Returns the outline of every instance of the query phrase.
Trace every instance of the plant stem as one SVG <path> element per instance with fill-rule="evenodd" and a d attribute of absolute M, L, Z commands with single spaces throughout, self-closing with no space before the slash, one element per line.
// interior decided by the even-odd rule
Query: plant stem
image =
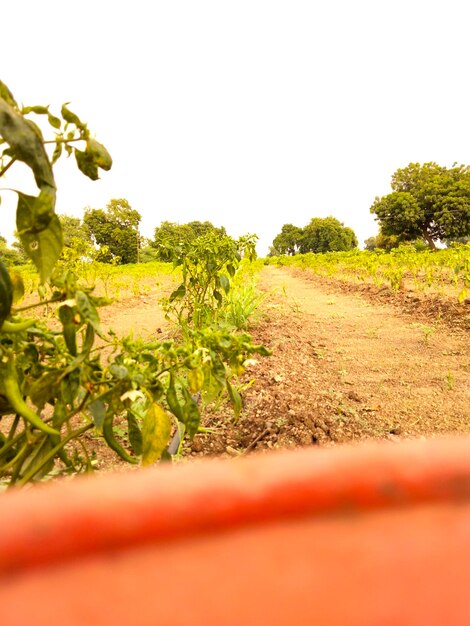
<path fill-rule="evenodd" d="M 31 480 L 49 461 L 53 459 L 58 452 L 71 440 L 80 436 L 85 432 L 93 427 L 93 423 L 90 423 L 77 430 L 72 432 L 67 436 L 44 457 L 40 466 L 34 468 L 28 472 L 18 481 L 18 485 L 22 486 Z"/>
<path fill-rule="evenodd" d="M 16 162 L 17 158 L 15 157 L 13 157 L 7 165 L 1 170 L 0 171 L 0 178 L 5 174 L 12 165 Z"/>

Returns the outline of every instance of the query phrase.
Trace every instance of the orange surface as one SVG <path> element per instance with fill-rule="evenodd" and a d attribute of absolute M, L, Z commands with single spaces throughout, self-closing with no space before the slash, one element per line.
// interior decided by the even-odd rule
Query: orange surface
<path fill-rule="evenodd" d="M 42 486 L 26 491 L 10 492 L 0 497 L 0 624 L 54 624 L 297 625 L 470 625 L 470 439 L 463 438 L 328 449 L 307 449 L 227 461 L 208 461 Z"/>

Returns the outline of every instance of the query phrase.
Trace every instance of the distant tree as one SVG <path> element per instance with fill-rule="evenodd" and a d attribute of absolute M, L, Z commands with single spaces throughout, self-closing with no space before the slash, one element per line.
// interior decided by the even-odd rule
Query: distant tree
<path fill-rule="evenodd" d="M 280 233 L 274 238 L 272 246 L 273 250 L 277 252 L 278 255 L 294 255 L 300 251 L 304 232 L 302 228 L 289 224 L 283 225 Z"/>
<path fill-rule="evenodd" d="M 72 254 L 77 257 L 86 257 L 92 255 L 93 243 L 91 234 L 88 227 L 80 218 L 62 214 L 58 216 L 62 228 L 64 247 L 61 255 L 69 256 Z"/>
<path fill-rule="evenodd" d="M 381 198 L 377 197 L 370 210 L 379 222 L 382 233 L 386 236 L 394 235 L 408 241 L 423 239 L 434 249 L 436 241 L 470 236 L 470 167 L 455 165 L 451 168 L 442 167 L 433 162 L 423 164 L 411 163 L 405 168 L 397 170 L 392 177 L 392 193 Z"/>
<path fill-rule="evenodd" d="M 454 244 L 470 244 L 470 235 L 466 237 L 451 238 L 447 238 L 443 240 L 447 247 L 449 247 L 453 245 Z"/>
<path fill-rule="evenodd" d="M 25 264 L 28 260 L 28 258 L 20 246 L 16 247 L 14 242 L 10 248 L 7 241 L 4 237 L 0 235 L 0 259 L 8 266 L 13 266 Z"/>
<path fill-rule="evenodd" d="M 366 251 L 367 250 L 372 250 L 379 249 L 389 251 L 394 248 L 398 247 L 402 242 L 398 236 L 394 235 L 388 236 L 384 235 L 380 230 L 376 236 L 370 237 L 364 241 Z"/>
<path fill-rule="evenodd" d="M 226 231 L 224 227 L 216 227 L 209 221 L 202 222 L 198 221 L 194 221 L 183 224 L 180 224 L 168 221 L 163 221 L 160 226 L 155 228 L 154 234 L 154 238 L 149 244 L 158 251 L 158 258 L 166 261 L 167 253 L 164 248 L 168 249 L 168 246 L 177 246 L 183 243 L 187 243 L 207 234 L 213 233 L 221 237 L 226 236 Z"/>
<path fill-rule="evenodd" d="M 318 253 L 323 253 L 331 251 L 345 251 L 353 249 L 357 247 L 358 241 L 354 231 L 332 216 L 324 218 L 312 218 L 309 224 L 303 230 L 300 252 L 303 253 L 311 252 Z"/>
<path fill-rule="evenodd" d="M 129 205 L 128 201 L 124 199 L 112 199 L 107 205 L 106 210 L 100 209 L 86 209 L 84 216 L 84 223 L 88 229 L 95 243 L 99 246 L 105 246 L 109 252 L 101 258 L 106 261 L 117 259 L 121 264 L 134 263 L 138 261 L 140 246 L 139 224 L 141 219 L 140 213 Z"/>

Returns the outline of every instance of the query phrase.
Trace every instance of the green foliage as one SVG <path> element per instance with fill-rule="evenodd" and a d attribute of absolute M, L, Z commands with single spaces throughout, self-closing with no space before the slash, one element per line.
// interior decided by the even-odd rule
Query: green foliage
<path fill-rule="evenodd" d="M 91 137 L 86 124 L 82 121 L 63 104 L 61 111 L 61 119 L 50 112 L 48 106 L 28 106 L 20 108 L 6 85 L 0 81 L 0 145 L 5 144 L 0 154 L 0 178 L 5 175 L 11 166 L 17 161 L 22 161 L 32 170 L 39 192 L 37 196 L 31 196 L 18 191 L 18 201 L 16 221 L 17 232 L 24 251 L 36 266 L 43 282 L 49 277 L 62 248 L 62 233 L 59 221 L 55 214 L 56 188 L 52 167 L 61 155 L 63 148 L 67 154 L 75 153 L 78 167 L 86 175 L 95 180 L 98 176 L 99 169 L 109 170 L 112 164 L 111 157 L 104 147 Z M 54 131 L 56 139 L 46 142 L 39 126 L 28 116 L 32 115 L 43 117 Z M 52 158 L 48 155 L 46 147 L 49 143 L 55 146 Z M 84 150 L 72 146 L 72 142 L 79 142 Z"/>
<path fill-rule="evenodd" d="M 212 305 L 218 306 L 230 289 L 230 281 L 243 252 L 249 256 L 254 255 L 254 238 L 220 240 L 212 233 L 197 239 L 196 251 L 186 248 L 174 265 L 181 266 L 184 280 L 172 301 L 187 298 L 179 311 L 181 321 L 186 310 L 183 340 L 152 342 L 117 337 L 115 333 L 105 331 L 100 323 L 99 309 L 111 301 L 107 298 L 96 295 L 93 288 L 77 276 L 76 269 L 104 267 L 99 264 L 79 262 L 78 256 L 85 249 L 86 231 L 73 218 L 59 217 L 54 213 L 55 189 L 52 172 L 58 146 L 75 155 L 78 168 L 92 179 L 96 179 L 98 167 L 109 169 L 111 160 L 105 148 L 90 138 L 86 125 L 64 105 L 61 111 L 65 126 L 51 158 L 47 153 L 42 135 L 23 117 L 28 114 L 46 115 L 52 127 L 60 131 L 63 123 L 49 113 L 48 107 L 29 107 L 20 111 L 8 89 L 0 82 L 0 135 L 10 147 L 3 150 L 1 177 L 17 159 L 24 161 L 33 171 L 40 191 L 37 198 L 19 193 L 17 224 L 21 241 L 40 273 L 39 300 L 20 307 L 19 302 L 25 290 L 21 277 L 9 272 L 0 259 L 0 480 L 2 484 L 19 485 L 54 474 L 92 469 L 92 460 L 82 437 L 89 430 L 100 436 L 115 453 L 128 462 L 147 465 L 167 456 L 172 430 L 193 437 L 199 429 L 200 414 L 199 395 L 208 403 L 226 392 L 237 416 L 243 406 L 236 382 L 252 355 L 269 353 L 264 347 L 254 345 L 248 335 L 235 335 L 210 325 L 204 328 L 202 322 Z M 140 215 L 123 200 L 111 201 L 103 220 L 90 210 L 86 224 L 96 240 L 109 235 L 110 221 L 116 230 L 113 237 L 125 247 L 118 233 L 127 231 L 137 235 Z M 50 327 L 44 320 L 44 315 L 22 317 L 37 308 L 55 318 Z M 75 140 L 85 141 L 85 149 L 78 151 L 68 144 Z M 205 293 L 199 292 L 195 277 L 205 280 Z M 65 254 L 63 262 L 56 262 L 61 254 Z M 72 124 L 76 130 L 66 132 Z"/>
<path fill-rule="evenodd" d="M 8 266 L 16 266 L 25 264 L 28 260 L 24 252 L 21 247 L 15 246 L 15 244 L 11 247 L 9 247 L 7 242 L 4 237 L 0 236 L 0 259 Z"/>
<path fill-rule="evenodd" d="M 357 247 L 358 243 L 354 231 L 350 228 L 345 226 L 335 218 L 331 217 L 325 218 L 313 218 L 308 225 L 304 228 L 300 248 L 301 253 L 311 252 L 318 253 L 345 251 L 351 250 Z"/>
<path fill-rule="evenodd" d="M 281 233 L 274 238 L 272 246 L 272 252 L 271 256 L 282 254 L 293 255 L 299 252 L 301 246 L 303 234 L 303 229 L 291 224 L 286 224 L 282 226 Z"/>
<path fill-rule="evenodd" d="M 321 253 L 332 251 L 345 251 L 353 249 L 357 247 L 358 243 L 355 233 L 351 228 L 345 226 L 335 218 L 331 217 L 325 218 L 312 218 L 309 223 L 303 228 L 296 227 L 291 224 L 285 224 L 282 228 L 281 233 L 275 237 L 269 256 L 285 255 L 294 255 L 300 253 L 304 254 L 308 252 Z"/>
<path fill-rule="evenodd" d="M 148 242 L 157 252 L 157 260 L 167 261 L 173 259 L 171 249 L 185 244 L 189 244 L 196 239 L 205 235 L 212 234 L 221 237 L 226 237 L 226 231 L 224 227 L 216 227 L 210 222 L 193 221 L 185 224 L 179 224 L 167 221 L 163 221 L 155 230 L 153 241 Z"/>
<path fill-rule="evenodd" d="M 385 236 L 397 236 L 404 240 L 424 239 L 433 249 L 436 241 L 470 236 L 470 167 L 461 165 L 447 168 L 431 162 L 423 165 L 412 163 L 405 168 L 397 170 L 392 177 L 392 194 L 376 199 L 370 210 L 376 217 Z"/>
<path fill-rule="evenodd" d="M 224 302 L 230 291 L 231 282 L 242 259 L 242 255 L 249 259 L 254 259 L 256 255 L 255 248 L 256 237 L 251 235 L 235 240 L 226 235 L 222 237 L 214 232 L 209 233 L 189 241 L 183 241 L 176 245 L 169 243 L 162 245 L 162 255 L 172 260 L 175 268 L 180 266 L 182 274 L 182 282 L 173 292 L 166 303 L 167 314 L 175 316 L 181 325 L 190 325 L 198 329 L 214 321 L 216 311 L 222 308 Z"/>
<path fill-rule="evenodd" d="M 113 260 L 125 264 L 138 262 L 141 242 L 138 228 L 141 218 L 140 213 L 131 207 L 126 199 L 112 199 L 107 205 L 106 210 L 100 209 L 86 209 L 84 216 L 84 223 L 94 241 L 98 246 L 107 248 L 102 255 L 102 261 L 109 262 Z"/>
<path fill-rule="evenodd" d="M 321 276 L 332 277 L 347 282 L 372 282 L 379 287 L 387 285 L 396 290 L 404 287 L 404 281 L 408 281 L 417 291 L 436 291 L 455 296 L 461 302 L 467 297 L 470 287 L 470 245 L 456 245 L 452 248 L 439 250 L 419 249 L 414 244 L 403 244 L 387 252 L 382 249 L 329 253 L 320 255 L 309 253 L 304 255 L 300 254 L 293 257 L 281 256 L 270 261 L 282 265 L 291 265 L 311 271 Z"/>

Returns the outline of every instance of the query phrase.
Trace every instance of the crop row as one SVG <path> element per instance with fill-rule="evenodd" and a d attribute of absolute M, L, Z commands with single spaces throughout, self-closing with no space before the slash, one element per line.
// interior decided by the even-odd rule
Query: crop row
<path fill-rule="evenodd" d="M 470 293 L 470 244 L 445 249 L 417 251 L 412 246 L 402 246 L 389 252 L 358 250 L 343 252 L 331 252 L 323 254 L 310 253 L 301 255 L 276 257 L 270 261 L 280 265 L 292 266 L 310 270 L 319 275 L 356 283 L 371 282 L 379 287 L 387 285 L 395 290 L 406 288 L 436 293 L 457 298 L 461 303 Z"/>

